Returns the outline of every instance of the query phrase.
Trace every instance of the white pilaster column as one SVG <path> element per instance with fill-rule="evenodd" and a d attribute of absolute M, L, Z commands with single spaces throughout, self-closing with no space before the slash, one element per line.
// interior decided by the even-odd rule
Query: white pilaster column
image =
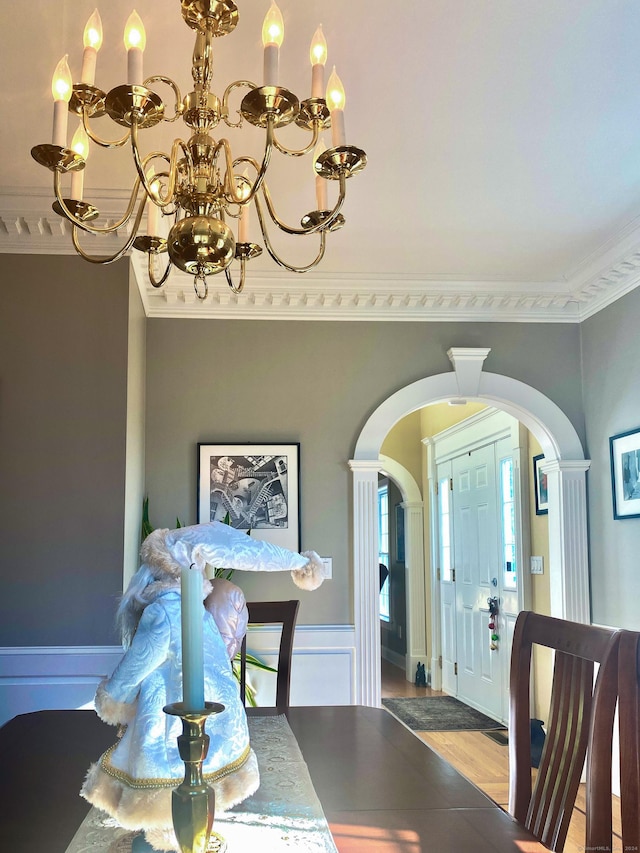
<path fill-rule="evenodd" d="M 377 549 L 378 537 L 378 475 L 382 466 L 378 460 L 350 460 L 349 466 L 353 473 L 353 526 L 354 532 L 353 551 L 354 573 L 354 620 L 356 655 L 356 683 L 355 688 L 356 704 L 377 707 L 381 706 L 381 651 L 379 617 L 379 558 Z"/>
<path fill-rule="evenodd" d="M 591 620 L 589 593 L 589 574 L 588 561 L 586 472 L 590 465 L 590 460 L 565 461 L 551 460 L 542 464 L 542 469 L 547 475 L 549 507 L 549 524 L 551 615 L 569 620 L 588 624 Z"/>
<path fill-rule="evenodd" d="M 420 502 L 405 502 L 401 504 L 405 515 L 405 536 L 406 598 L 407 604 L 406 613 L 407 621 L 406 630 L 407 646 L 405 671 L 408 680 L 414 681 L 418 661 L 427 664 L 426 635 L 426 595 L 424 553 L 424 503 Z"/>

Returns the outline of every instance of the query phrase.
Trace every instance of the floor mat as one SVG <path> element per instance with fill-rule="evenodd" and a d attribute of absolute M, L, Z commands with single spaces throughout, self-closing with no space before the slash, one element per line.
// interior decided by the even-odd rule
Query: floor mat
<path fill-rule="evenodd" d="M 382 705 L 414 731 L 459 731 L 468 730 L 472 731 L 505 730 L 503 725 L 478 711 L 449 696 L 436 696 L 434 697 L 425 697 L 390 699 L 382 699 Z"/>

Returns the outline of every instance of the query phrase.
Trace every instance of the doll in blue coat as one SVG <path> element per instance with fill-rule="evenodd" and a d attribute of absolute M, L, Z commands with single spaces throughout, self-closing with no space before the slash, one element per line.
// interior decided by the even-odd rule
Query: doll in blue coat
<path fill-rule="evenodd" d="M 226 709 L 208 720 L 206 729 L 211 741 L 203 769 L 205 779 L 216 791 L 216 812 L 225 811 L 249 796 L 259 787 L 258 763 L 250 744 L 246 716 L 231 663 L 246 627 L 242 594 L 234 584 L 222 585 L 214 592 L 204 573 L 206 564 L 250 571 L 291 571 L 294 582 L 303 589 L 315 589 L 324 579 L 324 566 L 315 552 L 299 554 L 266 542 L 259 541 L 218 521 L 174 530 L 155 530 L 144 542 L 141 551 L 142 564 L 123 595 L 116 618 L 126 653 L 111 676 L 99 685 L 95 700 L 96 713 L 107 723 L 120 727 L 118 740 L 90 768 L 81 793 L 89 802 L 108 813 L 122 828 L 143 830 L 147 841 L 155 850 L 178 850 L 171 819 L 171 793 L 184 777 L 184 764 L 178 753 L 177 738 L 182 729 L 180 718 L 163 713 L 163 706 L 182 700 L 180 568 L 190 566 L 202 572 L 202 599 L 210 597 L 212 613 L 203 606 L 205 700 L 222 704 Z"/>

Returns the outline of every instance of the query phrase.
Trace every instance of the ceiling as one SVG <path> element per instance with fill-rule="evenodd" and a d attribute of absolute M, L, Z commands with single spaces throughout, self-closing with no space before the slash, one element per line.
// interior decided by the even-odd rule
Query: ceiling
<path fill-rule="evenodd" d="M 344 229 L 329 236 L 327 254 L 320 267 L 302 277 L 282 271 L 264 254 L 249 264 L 246 293 L 235 298 L 221 275 L 210 279 L 210 297 L 203 304 L 195 298 L 190 277 L 175 275 L 160 293 L 146 286 L 144 259 L 136 252 L 135 265 L 147 311 L 151 316 L 236 316 L 350 319 L 480 319 L 579 322 L 640 283 L 640 54 L 637 47 L 640 13 L 638 0 L 407 0 L 393 5 L 376 0 L 278 0 L 286 24 L 279 71 L 282 84 L 303 99 L 310 93 L 309 43 L 318 24 L 322 22 L 329 49 L 328 71 L 334 63 L 346 89 L 346 140 L 367 152 L 368 168 L 348 181 Z M 66 51 L 74 79 L 79 78 L 83 28 L 97 0 L 32 0 L 27 21 L 18 3 L 2 3 L 0 41 L 4 69 L 0 129 L 0 252 L 72 252 L 68 231 L 51 209 L 53 175 L 30 158 L 31 146 L 50 141 L 52 113 L 50 82 L 54 67 Z M 173 77 L 184 94 L 191 89 L 190 68 L 193 34 L 182 21 L 179 0 L 134 0 L 146 29 L 145 73 Z M 241 18 L 235 32 L 215 42 L 214 90 L 220 97 L 228 83 L 239 78 L 262 81 L 261 23 L 270 0 L 236 0 Z M 85 176 L 85 197 L 115 220 L 127 197 L 134 170 L 124 151 L 92 152 Z M 294 226 L 315 203 L 310 160 L 278 157 L 269 183 L 279 215 Z M 111 0 L 99 7 L 106 35 L 98 57 L 97 84 L 106 90 L 125 81 L 126 59 L 121 35 L 133 0 Z M 316 256 L 316 238 L 274 240 L 285 258 L 299 263 Z M 262 140 L 255 128 L 239 131 L 225 128 L 214 135 L 228 137 L 235 153 L 258 153 Z M 164 147 L 187 130 L 177 122 L 148 132 L 142 147 Z M 281 131 L 281 142 L 294 148 L 306 143 L 307 134 L 295 126 Z M 105 117 L 96 128 L 105 137 L 117 136 Z M 158 84 L 157 93 L 170 102 L 170 90 Z M 125 236 L 102 242 L 115 247 Z M 69 139 L 76 123 L 70 116 Z"/>

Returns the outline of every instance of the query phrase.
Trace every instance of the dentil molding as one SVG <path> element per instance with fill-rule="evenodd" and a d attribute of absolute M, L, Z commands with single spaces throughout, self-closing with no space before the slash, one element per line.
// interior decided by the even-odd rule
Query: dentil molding
<path fill-rule="evenodd" d="M 346 275 L 314 273 L 296 277 L 279 272 L 252 272 L 249 266 L 247 291 L 235 296 L 222 277 L 211 277 L 208 297 L 202 301 L 195 296 L 192 277 L 173 270 L 166 284 L 156 291 L 148 282 L 146 256 L 133 251 L 131 261 L 147 316 L 174 318 L 331 320 L 432 321 L 581 322 L 637 287 L 640 282 L 640 223 L 635 223 L 559 281 L 478 281 L 419 278 L 397 275 Z M 69 224 L 51 211 L 51 198 L 39 190 L 0 192 L 0 252 L 22 254 L 73 254 Z M 107 255 L 126 239 L 125 228 L 121 233 L 98 238 L 83 234 L 80 243 L 89 251 Z M 104 192 L 98 204 L 108 221 L 115 222 L 128 198 L 121 191 Z"/>

